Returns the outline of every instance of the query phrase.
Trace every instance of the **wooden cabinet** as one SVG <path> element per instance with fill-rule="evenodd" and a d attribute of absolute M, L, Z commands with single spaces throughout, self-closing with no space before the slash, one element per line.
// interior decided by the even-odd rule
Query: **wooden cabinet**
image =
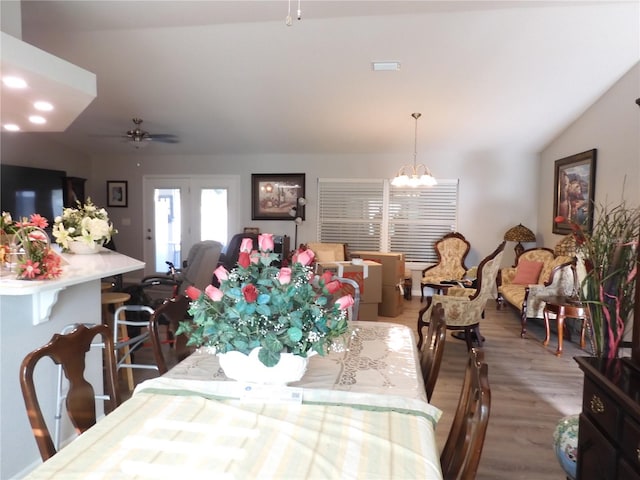
<path fill-rule="evenodd" d="M 578 449 L 577 480 L 621 480 L 640 479 L 640 369 L 630 358 L 614 359 L 601 359 L 590 357 L 579 357 L 575 359 L 585 374 L 582 411 L 580 415 Z"/>
<path fill-rule="evenodd" d="M 76 208 L 76 201 L 85 202 L 85 185 L 86 179 L 78 177 L 63 177 L 63 182 L 64 188 L 63 193 L 64 198 L 63 199 L 64 207 L 69 208 Z"/>

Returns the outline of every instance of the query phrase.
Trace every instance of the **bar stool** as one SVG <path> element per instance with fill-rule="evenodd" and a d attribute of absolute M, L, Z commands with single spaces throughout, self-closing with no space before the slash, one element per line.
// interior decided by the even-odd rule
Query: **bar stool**
<path fill-rule="evenodd" d="M 101 292 L 102 316 L 102 320 L 104 324 L 108 325 L 111 330 L 114 328 L 112 315 L 110 311 L 110 306 L 113 306 L 114 311 L 123 306 L 131 298 L 130 294 L 119 292 Z M 128 386 L 130 391 L 134 389 L 133 371 L 129 368 L 125 368 Z M 119 335 L 123 340 L 128 337 L 127 325 L 121 323 Z M 127 345 L 123 347 L 126 358 L 125 363 L 131 363 L 129 352 L 129 346 Z M 124 312 L 120 313 L 122 320 L 123 318 Z M 114 339 L 114 343 L 117 343 L 119 339 Z"/>

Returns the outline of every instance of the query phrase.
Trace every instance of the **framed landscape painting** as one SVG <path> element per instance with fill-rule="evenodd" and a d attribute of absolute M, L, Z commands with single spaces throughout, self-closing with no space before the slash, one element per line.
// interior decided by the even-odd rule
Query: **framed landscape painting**
<path fill-rule="evenodd" d="M 252 220 L 293 220 L 293 217 L 289 213 L 291 209 L 297 206 L 297 201 L 299 197 L 304 197 L 305 193 L 305 174 L 252 174 Z"/>
<path fill-rule="evenodd" d="M 555 161 L 554 190 L 553 233 L 562 234 L 567 234 L 572 231 L 571 224 L 575 224 L 585 231 L 590 232 L 593 225 L 595 178 L 597 149 L 593 149 Z"/>

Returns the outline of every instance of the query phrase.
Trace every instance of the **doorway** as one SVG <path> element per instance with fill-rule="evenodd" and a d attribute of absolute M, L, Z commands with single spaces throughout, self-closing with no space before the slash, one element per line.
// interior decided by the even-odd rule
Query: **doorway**
<path fill-rule="evenodd" d="M 215 240 L 225 245 L 229 238 L 229 232 L 238 232 L 240 177 L 236 176 L 144 176 L 143 181 L 144 207 L 143 206 L 145 276 L 167 274 L 169 261 L 179 269 L 193 244 L 203 240 Z"/>

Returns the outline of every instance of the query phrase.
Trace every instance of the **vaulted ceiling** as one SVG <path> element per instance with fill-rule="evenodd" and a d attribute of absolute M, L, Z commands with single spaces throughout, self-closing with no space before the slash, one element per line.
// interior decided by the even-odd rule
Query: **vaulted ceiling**
<path fill-rule="evenodd" d="M 640 59 L 640 2 L 532 1 L 291 1 L 292 26 L 286 26 L 289 1 L 52 1 L 22 2 L 22 40 L 96 74 L 98 96 L 64 133 L 41 133 L 81 151 L 98 154 L 127 153 L 133 148 L 121 135 L 133 128 L 132 117 L 144 118 L 143 129 L 153 134 L 175 134 L 179 143 L 146 142 L 145 153 L 161 155 L 273 153 L 405 153 L 413 150 L 414 121 L 411 112 L 421 112 L 418 143 L 420 151 L 456 149 L 474 150 L 507 149 L 537 151 L 574 120 Z M 372 62 L 400 62 L 399 71 L 373 71 Z M 295 19 L 299 2 L 303 19 Z"/>

